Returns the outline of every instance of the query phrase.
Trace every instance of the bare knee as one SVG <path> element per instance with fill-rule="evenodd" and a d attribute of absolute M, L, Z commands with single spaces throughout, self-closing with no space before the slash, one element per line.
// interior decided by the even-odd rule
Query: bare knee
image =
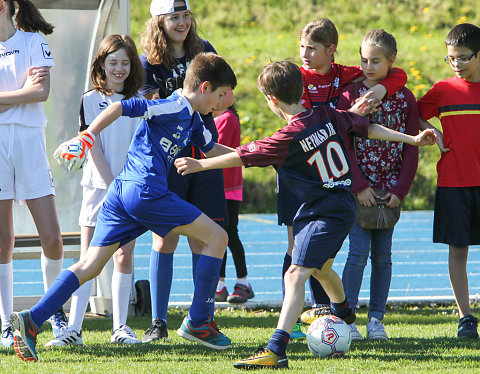
<path fill-rule="evenodd" d="M 53 233 L 44 234 L 40 237 L 42 248 L 46 256 L 51 259 L 56 260 L 60 259 L 63 254 L 63 241 L 60 233 L 52 232 Z"/>
<path fill-rule="evenodd" d="M 13 233 L 7 233 L 4 235 L 2 234 L 0 238 L 0 263 L 5 264 L 5 263 L 9 263 L 12 261 L 13 257 L 13 253 L 14 245 L 15 241 Z"/>

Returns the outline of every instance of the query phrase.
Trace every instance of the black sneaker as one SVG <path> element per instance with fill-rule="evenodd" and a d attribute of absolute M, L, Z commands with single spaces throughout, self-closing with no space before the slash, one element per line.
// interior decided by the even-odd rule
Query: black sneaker
<path fill-rule="evenodd" d="M 468 315 L 463 317 L 459 320 L 458 327 L 458 337 L 474 338 L 478 338 L 479 336 L 477 330 L 478 323 L 478 319 L 473 316 L 474 315 Z"/>
<path fill-rule="evenodd" d="M 151 326 L 145 333 L 143 339 L 142 337 L 142 342 L 149 342 L 161 339 L 166 340 L 168 337 L 168 332 L 166 323 L 162 320 L 160 319 L 154 319 Z"/>

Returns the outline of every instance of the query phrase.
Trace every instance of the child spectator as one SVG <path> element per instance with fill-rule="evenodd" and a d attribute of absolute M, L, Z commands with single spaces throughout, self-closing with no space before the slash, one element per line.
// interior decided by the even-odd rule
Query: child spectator
<path fill-rule="evenodd" d="M 443 152 L 437 165 L 438 177 L 434 213 L 433 242 L 449 244 L 449 272 L 451 285 L 459 311 L 458 337 L 478 338 L 477 326 L 478 320 L 472 314 L 469 297 L 468 280 L 466 268 L 469 246 L 480 244 L 480 175 L 478 171 L 480 167 L 480 153 L 479 149 L 480 133 L 477 128 L 480 121 L 480 28 L 476 25 L 466 23 L 455 26 L 448 34 L 445 41 L 447 52 L 445 62 L 449 64 L 455 74 L 453 77 L 437 82 L 418 102 L 420 117 L 425 121 L 433 117 L 439 117 L 444 135 L 435 129 L 436 133 L 442 140 L 439 145 Z M 421 121 L 419 125 L 423 128 L 434 127 L 426 122 Z"/>
<path fill-rule="evenodd" d="M 260 347 L 252 357 L 238 361 L 233 366 L 240 369 L 273 368 L 288 368 L 288 360 L 285 354 L 290 335 L 304 304 L 306 279 L 313 274 L 320 282 L 330 298 L 332 313 L 350 324 L 355 321 L 355 314 L 346 300 L 341 280 L 332 268 L 334 258 L 354 222 L 355 202 L 350 190 L 352 179 L 349 163 L 342 139 L 353 133 L 371 138 L 406 142 L 416 145 L 433 144 L 435 138 L 433 130 L 414 136 L 399 133 L 376 124 L 369 124 L 369 119 L 349 112 L 341 112 L 327 106 L 305 109 L 300 102 L 303 90 L 301 70 L 289 61 L 269 63 L 263 70 L 258 79 L 259 90 L 264 94 L 271 110 L 288 124 L 271 136 L 239 147 L 233 152 L 217 157 L 201 160 L 189 158 L 179 158 L 175 162 L 178 172 L 183 174 L 216 168 L 264 166 L 273 165 L 282 179 L 291 186 L 303 203 L 293 222 L 294 244 L 292 263 L 285 275 L 285 295 L 277 327 L 266 348 Z M 363 105 L 364 98 L 356 104 Z"/>
<path fill-rule="evenodd" d="M 114 34 L 106 37 L 102 42 L 91 66 L 90 75 L 94 88 L 83 95 L 80 111 L 80 131 L 86 130 L 90 124 L 109 104 L 134 97 L 141 97 L 137 93 L 142 86 L 144 74 L 133 39 L 127 35 Z M 81 227 L 81 258 L 85 257 L 95 229 L 98 213 L 107 193 L 107 189 L 113 180 L 122 170 L 127 158 L 127 153 L 132 139 L 140 121 L 138 118 L 120 117 L 113 125 L 106 128 L 100 135 L 88 155 L 86 163 L 83 168 L 83 177 L 81 181 L 83 188 L 83 198 L 80 212 L 79 223 Z M 134 240 L 117 249 L 113 255 L 114 269 L 112 280 L 113 331 L 110 341 L 114 343 L 133 344 L 140 343 L 132 329 L 126 324 L 132 280 Z M 87 305 L 89 301 L 93 285 L 93 279 L 84 283 L 72 296 L 68 327 L 55 339 L 47 343 L 47 347 L 71 345 L 84 345 L 81 330 Z"/>
<path fill-rule="evenodd" d="M 141 46 L 144 53 L 140 56 L 146 75 L 146 81 L 141 91 L 147 99 L 156 98 L 166 98 L 175 90 L 183 87 L 187 66 L 198 52 L 217 52 L 208 41 L 198 38 L 196 20 L 191 14 L 188 0 L 152 0 L 150 9 L 152 17 L 147 22 L 146 28 L 141 37 Z M 167 313 L 173 273 L 173 255 L 180 237 L 172 232 L 164 238 L 153 233 L 149 275 L 152 312 L 152 325 L 146 331 L 142 341 L 146 342 L 168 338 L 167 321 Z M 168 188 L 184 200 L 194 205 L 217 223 L 225 227 L 227 216 L 222 172 L 217 170 L 204 175 L 182 177 L 172 169 L 168 176 Z M 195 279 L 196 264 L 202 251 L 203 244 L 190 237 L 188 242 L 192 252 L 193 279 Z M 212 114 L 201 115 L 206 128 L 212 133 L 214 142 L 219 139 Z M 182 156 L 203 157 L 202 152 L 191 143 L 183 151 Z M 211 304 L 210 316 L 214 316 L 214 304 Z M 210 291 L 213 299 L 215 296 L 216 286 Z"/>
<path fill-rule="evenodd" d="M 241 167 L 226 169 L 224 172 L 224 185 L 228 216 L 228 222 L 226 229 L 229 238 L 228 243 L 235 264 L 237 279 L 233 293 L 229 295 L 225 282 L 227 255 L 225 254 L 220 272 L 220 278 L 216 290 L 215 301 L 220 302 L 243 303 L 254 297 L 254 293 L 250 284 L 247 278 L 247 271 L 244 248 L 238 234 L 238 220 L 239 210 L 242 199 L 243 184 L 242 171 Z M 229 91 L 225 97 L 224 104 L 227 108 L 220 111 L 213 111 L 215 124 L 218 132 L 218 143 L 234 148 L 240 146 L 241 132 L 239 119 L 235 109 L 233 91 Z"/>
<path fill-rule="evenodd" d="M 109 259 L 118 248 L 149 230 L 163 237 L 172 231 L 176 234 L 194 238 L 205 244 L 197 265 L 194 296 L 188 315 L 177 332 L 182 337 L 202 344 L 214 349 L 230 348 L 231 340 L 220 332 L 216 324 L 209 315 L 210 305 L 213 301 L 209 290 L 215 289 L 228 238 L 225 231 L 195 207 L 168 190 L 166 178 L 169 169 L 176 157 L 191 139 L 209 157 L 231 152 L 230 148 L 214 143 L 210 133 L 205 128 L 198 112 L 205 114 L 218 107 L 224 95 L 236 86 L 236 77 L 227 62 L 213 53 L 200 53 L 192 60 L 187 70 L 184 90 L 180 89 L 164 100 L 149 100 L 134 98 L 111 104 L 90 124 L 89 128 L 75 138 L 60 145 L 56 153 L 57 160 L 71 170 L 77 170 L 83 162 L 85 153 L 94 145 L 95 137 L 102 130 L 122 115 L 134 118 L 143 117 L 130 146 L 125 166 L 110 186 L 98 216 L 95 232 L 85 257 L 67 269 L 63 271 L 39 302 L 29 310 L 12 313 L 10 321 L 14 332 L 15 350 L 22 360 L 37 362 L 36 341 L 39 328 L 48 316 L 67 300 L 80 285 L 98 275 Z"/>
<path fill-rule="evenodd" d="M 17 1 L 17 14 L 13 0 L 0 0 L 0 50 L 3 56 L 0 66 L 0 235 L 0 314 L 2 322 L 1 344 L 6 347 L 13 346 L 13 337 L 9 319 L 10 314 L 13 310 L 13 252 L 15 243 L 13 224 L 13 201 L 25 201 L 32 216 L 42 244 L 41 265 L 45 292 L 63 268 L 63 245 L 56 208 L 55 193 L 46 151 L 45 129 L 47 122 L 41 103 L 47 101 L 50 90 L 50 69 L 54 64 L 53 58 L 45 39 L 39 32 L 51 35 L 54 27 L 44 19 L 37 7 L 29 0 Z M 55 337 L 68 322 L 60 304 L 58 309 L 50 320 Z"/>
<path fill-rule="evenodd" d="M 345 142 L 350 158 L 353 177 L 352 192 L 356 195 L 360 205 L 369 207 L 377 205 L 376 199 L 384 199 L 388 208 L 398 208 L 410 187 L 415 175 L 418 163 L 418 148 L 407 144 L 354 137 Z M 384 316 L 390 285 L 392 270 L 391 248 L 394 228 L 376 229 L 365 229 L 356 220 L 349 234 L 349 251 L 342 277 L 345 294 L 350 305 L 355 311 L 357 304 L 364 270 L 370 254 L 371 262 L 370 295 L 367 330 L 367 340 L 389 340 L 382 322 Z M 387 76 L 391 70 L 397 54 L 396 40 L 392 35 L 382 29 L 372 29 L 365 36 L 360 47 L 361 65 L 365 79 L 347 87 L 337 103 L 337 109 L 347 109 L 354 105 L 356 99 Z M 398 132 L 415 135 L 419 132 L 418 110 L 415 98 L 411 91 L 404 87 L 393 95 L 382 100 L 379 110 L 369 115 L 371 121 Z M 352 340 L 361 340 L 362 336 L 354 323 L 350 325 Z M 376 190 L 387 192 L 381 196 L 377 195 Z"/>

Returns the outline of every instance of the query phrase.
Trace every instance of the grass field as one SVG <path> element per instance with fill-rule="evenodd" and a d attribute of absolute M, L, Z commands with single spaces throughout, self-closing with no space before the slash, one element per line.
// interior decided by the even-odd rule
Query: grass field
<path fill-rule="evenodd" d="M 21 362 L 11 349 L 0 348 L 1 373 L 177 373 L 240 373 L 232 365 L 238 359 L 250 355 L 259 344 L 265 345 L 275 328 L 279 310 L 224 310 L 217 313 L 216 318 L 220 327 L 233 340 L 233 348 L 225 351 L 214 351 L 178 337 L 175 330 L 180 326 L 185 310 L 170 309 L 168 319 L 169 329 L 169 340 L 165 343 L 152 343 L 135 346 L 118 346 L 109 343 L 111 320 L 104 318 L 87 318 L 83 326 L 86 345 L 82 347 L 68 347 L 54 350 L 41 348 L 51 337 L 50 327 L 44 324 L 46 331 L 39 336 L 38 344 L 39 362 L 35 364 Z M 328 359 L 319 359 L 310 354 L 304 341 L 295 341 L 290 344 L 287 351 L 290 367 L 289 373 L 472 373 L 479 371 L 480 363 L 479 340 L 456 339 L 456 326 L 458 318 L 452 306 L 431 305 L 426 307 L 404 306 L 390 306 L 384 323 L 391 339 L 387 342 L 353 342 L 350 350 L 344 358 Z M 130 318 L 129 323 L 140 338 L 150 323 L 149 317 Z M 363 336 L 367 321 L 366 308 L 361 308 L 356 322 Z M 476 313 L 480 311 L 477 304 Z"/>

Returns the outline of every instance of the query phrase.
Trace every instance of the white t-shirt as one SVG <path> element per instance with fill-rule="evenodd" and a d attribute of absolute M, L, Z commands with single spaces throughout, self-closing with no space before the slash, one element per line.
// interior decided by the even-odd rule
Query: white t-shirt
<path fill-rule="evenodd" d="M 5 42 L 0 42 L 0 91 L 3 92 L 17 90 L 22 88 L 26 81 L 29 68 L 34 67 L 54 66 L 53 58 L 45 39 L 41 34 L 26 32 L 20 30 L 16 30 L 15 34 Z M 17 124 L 28 127 L 46 127 L 47 121 L 41 102 L 22 105 L 17 105 L 0 114 L 0 125 L 5 124 Z"/>
<path fill-rule="evenodd" d="M 128 151 L 131 141 L 142 118 L 133 118 L 121 116 L 111 124 L 101 131 L 99 135 L 102 143 L 102 149 L 113 176 L 116 177 L 122 170 L 127 158 Z M 113 103 L 125 99 L 123 95 L 115 93 L 109 96 L 95 90 L 87 91 L 83 96 L 83 109 L 84 121 L 87 126 L 109 105 Z M 108 185 L 102 178 L 91 157 L 91 153 L 88 153 L 86 163 L 83 168 L 83 176 L 80 185 L 96 188 L 107 189 Z"/>

